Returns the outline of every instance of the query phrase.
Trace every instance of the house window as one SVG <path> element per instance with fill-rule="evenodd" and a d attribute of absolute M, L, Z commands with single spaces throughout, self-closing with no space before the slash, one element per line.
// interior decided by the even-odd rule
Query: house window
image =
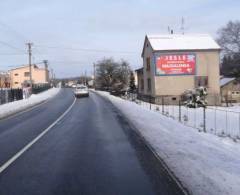
<path fill-rule="evenodd" d="M 147 79 L 147 83 L 148 89 L 147 87 L 148 91 L 151 91 L 151 79 L 149 78 Z"/>
<path fill-rule="evenodd" d="M 18 76 L 20 74 L 16 73 L 15 72 L 14 76 Z"/>
<path fill-rule="evenodd" d="M 147 57 L 146 60 L 146 70 L 149 71 L 150 71 L 150 57 Z"/>
<path fill-rule="evenodd" d="M 28 72 L 24 72 L 24 76 L 27 77 L 31 76 L 30 75 L 30 73 Z"/>
<path fill-rule="evenodd" d="M 201 87 L 199 86 L 208 87 L 208 76 L 196 76 L 195 79 L 195 87 Z"/>
<path fill-rule="evenodd" d="M 240 94 L 239 91 L 232 91 L 232 95 L 239 95 Z"/>
<path fill-rule="evenodd" d="M 207 87 L 208 85 L 208 79 L 207 75 L 204 79 L 204 80 L 205 85 L 203 86 Z"/>
<path fill-rule="evenodd" d="M 144 81 L 145 80 L 141 79 L 141 90 L 144 90 Z"/>

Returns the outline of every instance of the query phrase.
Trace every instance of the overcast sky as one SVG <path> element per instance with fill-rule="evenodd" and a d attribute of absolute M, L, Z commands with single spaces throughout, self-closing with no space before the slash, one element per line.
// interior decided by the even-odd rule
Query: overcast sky
<path fill-rule="evenodd" d="M 57 77 L 77 76 L 83 74 L 86 70 L 90 75 L 92 72 L 92 63 L 105 57 L 113 57 L 117 60 L 122 58 L 127 60 L 134 69 L 142 65 L 141 52 L 145 34 L 166 34 L 169 25 L 176 32 L 180 33 L 181 19 L 184 16 L 186 33 L 208 33 L 216 38 L 216 31 L 230 20 L 239 20 L 240 16 L 239 11 L 240 1 L 236 0 L 168 0 L 166 1 L 160 0 L 54 0 L 0 0 L 0 70 L 6 70 L 16 66 L 28 63 L 28 56 L 23 53 L 27 51 L 25 43 L 29 41 L 34 43 L 33 52 L 34 58 L 34 62 L 38 63 L 45 59 L 49 60 L 51 66 L 54 70 Z"/>

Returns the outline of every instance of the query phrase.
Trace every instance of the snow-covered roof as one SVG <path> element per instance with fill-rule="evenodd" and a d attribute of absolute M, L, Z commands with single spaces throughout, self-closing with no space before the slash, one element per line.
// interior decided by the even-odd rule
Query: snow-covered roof
<path fill-rule="evenodd" d="M 224 78 L 226 77 L 220 79 L 220 85 L 221 87 L 229 83 L 230 82 L 235 80 L 235 78 Z"/>
<path fill-rule="evenodd" d="M 212 50 L 212 49 L 216 50 L 220 50 L 221 48 L 211 36 L 206 34 L 195 34 L 191 35 L 185 34 L 184 35 L 180 34 L 169 34 L 165 35 L 146 35 L 146 37 L 149 41 L 153 50 L 155 51 L 159 51 L 180 50 Z"/>

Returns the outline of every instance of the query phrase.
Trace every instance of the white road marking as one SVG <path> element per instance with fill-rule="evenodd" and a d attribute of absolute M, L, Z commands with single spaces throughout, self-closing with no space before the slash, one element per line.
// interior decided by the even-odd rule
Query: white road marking
<path fill-rule="evenodd" d="M 76 97 L 73 102 L 69 108 L 56 120 L 46 129 L 41 133 L 34 139 L 18 152 L 6 162 L 0 167 L 0 173 L 1 173 L 7 168 L 22 155 L 34 144 L 42 137 L 52 128 L 69 112 L 72 108 L 74 105 L 76 101 Z"/>

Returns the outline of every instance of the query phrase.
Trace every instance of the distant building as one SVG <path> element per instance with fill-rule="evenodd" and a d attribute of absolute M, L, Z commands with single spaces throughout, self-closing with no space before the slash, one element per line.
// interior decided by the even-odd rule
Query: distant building
<path fill-rule="evenodd" d="M 11 80 L 10 84 L 12 88 L 20 88 L 24 86 L 25 85 L 29 85 L 30 81 L 30 75 L 29 66 L 27 65 L 19 67 L 10 70 L 10 80 Z M 44 84 L 49 82 L 49 70 L 46 68 L 39 68 L 38 66 L 34 65 L 32 65 L 31 68 L 32 74 L 32 78 L 33 84 Z"/>
<path fill-rule="evenodd" d="M 0 88 L 9 88 L 10 86 L 10 76 L 8 72 L 0 71 Z"/>
<path fill-rule="evenodd" d="M 93 88 L 94 86 L 94 80 L 92 79 L 88 81 L 88 87 Z"/>
<path fill-rule="evenodd" d="M 140 94 L 144 94 L 144 83 L 143 72 L 143 68 L 138 68 L 140 69 L 136 69 L 135 72 L 137 76 L 136 75 L 135 80 L 139 95 Z"/>
<path fill-rule="evenodd" d="M 224 78 L 224 77 L 220 79 L 221 94 L 221 98 L 222 102 L 226 103 L 227 102 L 232 103 L 236 103 L 240 102 L 240 82 L 235 78 Z"/>
<path fill-rule="evenodd" d="M 77 81 L 73 80 L 68 80 L 66 83 L 66 84 L 68 87 L 72 87 L 72 85 L 76 85 Z"/>
<path fill-rule="evenodd" d="M 147 35 L 145 38 L 142 54 L 143 62 L 143 68 L 137 70 L 138 78 L 138 92 L 142 97 L 151 98 L 153 101 L 161 103 L 161 98 L 164 97 L 166 103 L 177 104 L 182 94 L 187 90 L 192 90 L 202 86 L 207 88 L 208 92 L 208 104 L 219 104 L 220 102 L 219 70 L 220 58 L 220 46 L 208 35 L 179 35 L 171 34 L 169 35 Z"/>

